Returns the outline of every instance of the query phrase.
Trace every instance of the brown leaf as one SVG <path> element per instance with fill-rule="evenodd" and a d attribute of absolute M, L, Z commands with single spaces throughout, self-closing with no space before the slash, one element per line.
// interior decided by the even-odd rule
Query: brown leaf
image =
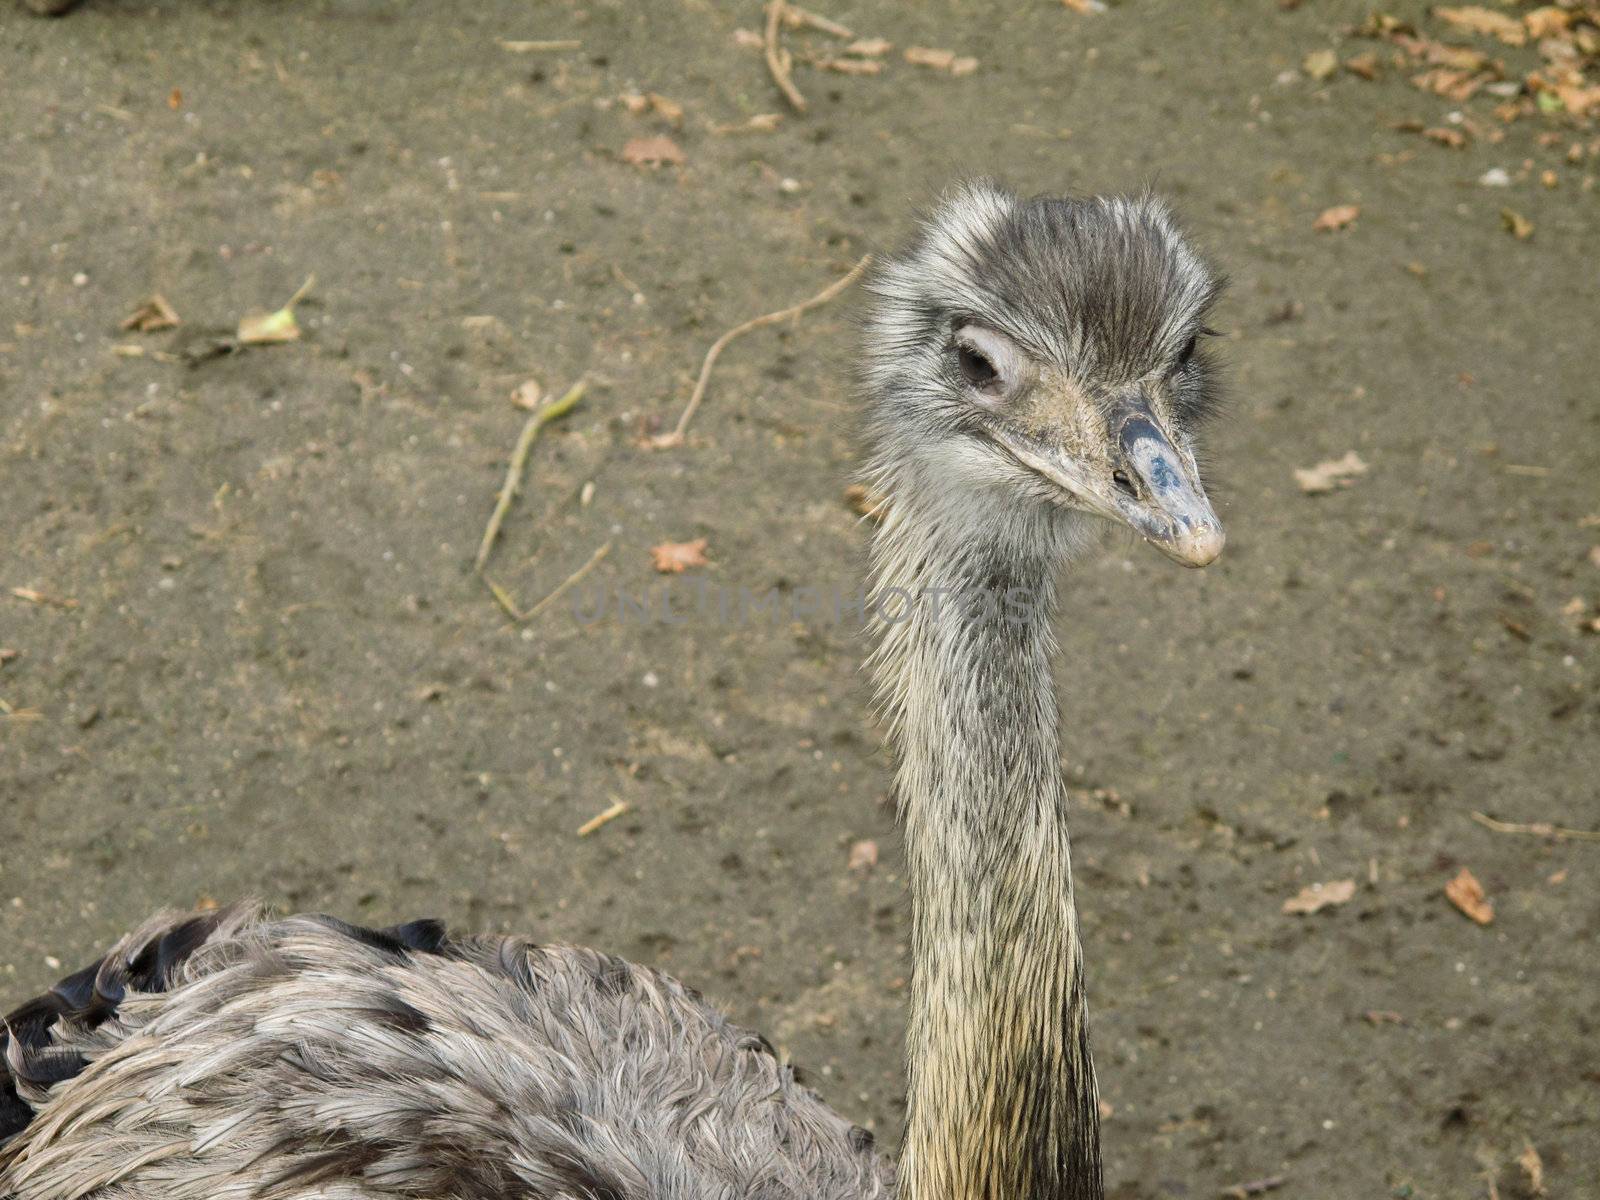
<path fill-rule="evenodd" d="M 879 858 L 878 844 L 873 840 L 868 839 L 854 842 L 849 850 L 848 869 L 857 871 L 866 870 L 877 865 Z"/>
<path fill-rule="evenodd" d="M 1477 34 L 1496 37 L 1507 45 L 1520 46 L 1526 43 L 1527 31 L 1521 22 L 1510 16 L 1479 6 L 1448 7 L 1440 6 L 1433 10 L 1435 16 L 1460 29 Z"/>
<path fill-rule="evenodd" d="M 1493 906 L 1487 899 L 1481 884 L 1469 870 L 1463 867 L 1457 876 L 1445 885 L 1445 894 L 1454 906 L 1473 921 L 1481 925 L 1488 925 L 1494 920 Z"/>
<path fill-rule="evenodd" d="M 1315 913 L 1325 907 L 1345 904 L 1353 898 L 1356 890 L 1355 880 L 1351 879 L 1324 883 L 1316 883 L 1303 888 L 1296 896 L 1285 901 L 1280 909 L 1284 914 L 1297 915 L 1307 915 Z"/>
<path fill-rule="evenodd" d="M 1433 127 L 1422 131 L 1423 136 L 1442 145 L 1452 148 L 1460 149 L 1465 147 L 1467 140 L 1466 135 L 1459 130 L 1447 127 Z"/>
<path fill-rule="evenodd" d="M 1404 1024 L 1404 1017 L 1401 1013 L 1385 1010 L 1368 1010 L 1363 1014 L 1365 1019 L 1372 1025 L 1391 1024 Z"/>
<path fill-rule="evenodd" d="M 0 666 L 4 666 L 20 657 L 20 651 L 13 648 L 0 647 Z"/>
<path fill-rule="evenodd" d="M 130 330 L 145 333 L 173 328 L 181 324 L 179 316 L 165 298 L 156 292 L 145 300 L 118 324 L 120 329 L 126 331 Z"/>
<path fill-rule="evenodd" d="M 1322 212 L 1313 222 L 1313 229 L 1320 232 L 1340 230 L 1348 226 L 1357 219 L 1361 210 L 1359 205 L 1350 204 L 1330 207 Z"/>
<path fill-rule="evenodd" d="M 1504 228 L 1517 240 L 1528 240 L 1534 234 L 1534 226 L 1532 222 L 1508 207 L 1502 208 L 1500 214 Z"/>
<path fill-rule="evenodd" d="M 1545 1194 L 1543 1165 L 1541 1157 L 1531 1142 L 1526 1142 L 1524 1152 L 1518 1157 L 1518 1163 L 1528 1180 L 1528 1189 L 1533 1196 L 1541 1196 Z"/>
<path fill-rule="evenodd" d="M 1467 100 L 1483 86 L 1487 80 L 1469 71 L 1436 67 L 1413 76 L 1411 80 L 1413 86 L 1458 102 Z"/>
<path fill-rule="evenodd" d="M 1339 69 L 1339 61 L 1336 53 L 1331 49 L 1324 48 L 1311 52 L 1305 56 L 1301 66 L 1313 80 L 1320 82 L 1331 78 Z"/>
<path fill-rule="evenodd" d="M 1422 60 L 1431 66 L 1442 66 L 1464 71 L 1491 70 L 1498 74 L 1494 61 L 1484 52 L 1474 47 L 1458 45 L 1419 37 L 1401 37 L 1394 40 L 1410 57 Z"/>
<path fill-rule="evenodd" d="M 1523 20 L 1530 35 L 1536 39 L 1560 36 L 1568 30 L 1572 19 L 1571 14 L 1556 6 L 1545 6 L 1524 14 Z"/>
<path fill-rule="evenodd" d="M 183 94 L 180 88 L 174 87 L 171 90 L 167 99 L 168 108 L 175 111 L 182 107 L 183 101 Z"/>
<path fill-rule="evenodd" d="M 683 151 L 673 140 L 663 136 L 630 139 L 624 147 L 621 156 L 623 161 L 632 165 L 656 168 L 666 164 L 681 165 L 686 161 Z"/>
<path fill-rule="evenodd" d="M 1377 78 L 1380 68 L 1377 54 L 1371 51 L 1367 51 L 1346 60 L 1343 64 L 1346 70 L 1362 78 L 1370 81 Z"/>
<path fill-rule="evenodd" d="M 709 562 L 706 556 L 707 539 L 702 537 L 686 543 L 665 543 L 652 547 L 650 551 L 655 569 L 659 572 L 669 574 L 682 573 L 689 568 L 706 566 Z"/>
<path fill-rule="evenodd" d="M 1107 7 L 1103 0 L 1062 0 L 1063 5 L 1074 12 L 1084 15 L 1090 15 L 1105 12 Z"/>
<path fill-rule="evenodd" d="M 1352 485 L 1353 478 L 1367 473 L 1368 467 L 1355 451 L 1351 450 L 1340 459 L 1323 461 L 1308 469 L 1295 469 L 1293 473 L 1302 492 L 1309 495 L 1321 494 Z"/>

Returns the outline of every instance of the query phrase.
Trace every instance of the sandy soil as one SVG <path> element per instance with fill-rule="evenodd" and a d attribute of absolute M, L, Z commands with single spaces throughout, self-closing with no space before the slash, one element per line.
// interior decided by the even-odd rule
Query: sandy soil
<path fill-rule="evenodd" d="M 1528 1195 L 1516 1157 L 1535 1146 L 1553 1196 L 1600 1197 L 1600 844 L 1489 831 L 1469 814 L 1590 829 L 1600 823 L 1596 638 L 1563 606 L 1600 599 L 1595 157 L 1563 158 L 1596 133 L 1535 120 L 1454 151 L 1390 125 L 1445 122 L 1453 103 L 1408 87 L 1405 71 L 1313 82 L 1299 63 L 1364 15 L 1365 1 L 1280 6 L 1138 0 L 1086 19 L 1049 0 L 998 6 L 858 0 L 829 13 L 898 47 L 877 78 L 797 72 L 813 108 L 772 132 L 723 137 L 711 129 L 783 108 L 756 53 L 734 39 L 761 22 L 755 2 L 395 4 L 93 1 L 60 21 L 0 9 L 0 197 L 9 227 L 0 252 L 0 648 L 0 842 L 0 987 L 16 999 L 78 963 L 152 908 L 248 894 L 376 922 L 420 915 L 597 944 L 669 968 L 775 1037 L 839 1108 L 897 1140 L 907 911 L 881 735 L 867 715 L 856 636 L 831 619 L 581 623 L 560 606 L 519 631 L 468 571 L 523 415 L 508 400 L 519 381 L 594 380 L 588 400 L 538 444 L 492 572 L 526 606 L 612 541 L 593 578 L 613 590 L 652 587 L 651 545 L 708 538 L 711 582 L 733 589 L 852 584 L 864 533 L 840 498 L 851 467 L 849 302 L 734 344 L 683 449 L 651 454 L 637 438 L 674 420 L 709 340 L 743 318 L 799 300 L 907 229 L 913 208 L 954 175 L 998 172 L 1026 191 L 1161 188 L 1234 283 L 1220 316 L 1237 401 L 1213 446 L 1229 552 L 1197 575 L 1117 538 L 1072 581 L 1062 688 L 1111 1187 L 1117 1198 L 1208 1197 L 1239 1181 L 1284 1174 L 1284 1197 Z M 208 357 L 244 311 L 278 305 L 314 273 L 300 343 Z M 1291 471 L 1356 450 L 1371 470 L 1333 495 L 1302 496 Z M 1350 879 L 1355 898 L 1308 919 L 1279 908 L 1308 883 Z M 1442 894 L 1463 865 L 1485 885 L 1496 919 L 1473 925 Z M 144 336 L 117 325 L 151 291 L 170 299 L 184 326 Z M 980 63 L 963 78 L 902 62 L 904 45 L 948 47 Z M 687 162 L 653 171 L 623 161 L 630 139 L 671 136 Z M 637 90 L 683 105 L 682 128 L 616 102 Z M 1313 233 L 1318 212 L 1360 204 L 1347 231 Z M 620 799 L 629 811 L 586 839 L 576 827 Z M 580 49 L 514 52 L 498 39 L 560 39 Z M 1526 242 L 1501 228 L 1504 205 L 1535 223 Z M 873 869 L 846 867 L 861 839 L 881 848 Z M 1501 165 L 1510 189 L 1476 184 Z"/>

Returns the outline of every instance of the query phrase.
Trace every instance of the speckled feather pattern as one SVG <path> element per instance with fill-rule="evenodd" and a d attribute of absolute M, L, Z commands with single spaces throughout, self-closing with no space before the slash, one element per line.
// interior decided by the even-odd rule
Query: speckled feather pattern
<path fill-rule="evenodd" d="M 314 915 L 275 919 L 244 906 L 224 914 L 152 991 L 126 988 L 140 958 L 189 918 L 160 916 L 120 943 L 97 969 L 96 993 L 120 999 L 89 1028 L 92 1002 L 68 1008 L 30 1048 L 8 1036 L 1 1077 L 34 1112 L 33 1121 L 0 1152 L 0 1195 L 11 1200 L 370 1200 L 385 1196 L 445 1200 L 744 1200 L 866 1200 L 893 1194 L 891 1170 L 871 1149 L 869 1135 L 840 1118 L 797 1082 L 763 1040 L 734 1026 L 689 989 L 656 971 L 588 950 L 537 946 L 511 938 L 440 939 L 430 950 L 397 946 L 392 938 Z"/>

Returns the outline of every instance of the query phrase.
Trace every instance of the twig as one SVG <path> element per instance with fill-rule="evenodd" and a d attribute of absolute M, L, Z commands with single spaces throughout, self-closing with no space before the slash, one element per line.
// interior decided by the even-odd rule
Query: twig
<path fill-rule="evenodd" d="M 855 35 L 849 29 L 835 21 L 785 0 L 783 18 L 785 24 L 792 28 L 809 27 L 845 40 L 853 39 Z"/>
<path fill-rule="evenodd" d="M 76 599 L 56 597 L 39 592 L 35 589 L 24 587 L 14 587 L 9 590 L 14 597 L 35 604 L 69 610 L 78 609 L 79 603 Z"/>
<path fill-rule="evenodd" d="M 613 542 L 609 540 L 593 553 L 589 559 L 524 615 L 517 619 L 524 621 L 531 621 L 553 604 L 563 595 L 585 577 L 612 550 Z"/>
<path fill-rule="evenodd" d="M 1518 834 L 1584 841 L 1600 841 L 1600 831 L 1572 829 L 1558 826 L 1545 822 L 1517 823 L 1500 821 L 1474 810 L 1470 815 L 1474 821 L 1497 833 L 1508 834 Z"/>
<path fill-rule="evenodd" d="M 683 445 L 687 427 L 703 398 L 712 368 L 721 353 L 731 341 L 750 331 L 794 317 L 831 300 L 844 291 L 862 275 L 871 261 L 871 254 L 862 258 L 847 274 L 810 299 L 789 308 L 753 318 L 724 333 L 709 349 L 690 398 L 673 431 L 652 439 L 650 445 L 658 450 Z"/>
<path fill-rule="evenodd" d="M 764 52 L 766 63 L 775 82 L 795 111 L 803 113 L 807 110 L 807 101 L 795 86 L 790 75 L 790 69 L 778 41 L 779 24 L 787 7 L 785 0 L 769 0 L 764 40 Z"/>
<path fill-rule="evenodd" d="M 513 53 L 523 53 L 580 49 L 582 44 L 578 39 L 526 40 L 518 40 L 496 39 L 502 48 Z"/>
<path fill-rule="evenodd" d="M 1248 1200 L 1252 1197 L 1281 1188 L 1287 1181 L 1287 1175 L 1277 1175 L 1232 1186 L 1224 1190 L 1221 1195 L 1232 1200 Z"/>
<path fill-rule="evenodd" d="M 586 380 L 580 378 L 562 398 L 541 408 L 530 416 L 524 425 L 512 455 L 506 477 L 483 535 L 474 563 L 474 569 L 481 574 L 488 560 L 502 523 L 518 490 L 528 454 L 542 427 L 549 422 L 565 415 L 573 409 L 583 396 L 587 386 Z"/>
<path fill-rule="evenodd" d="M 514 599 L 507 590 L 484 573 L 480 572 L 480 576 L 496 602 L 513 621 L 520 622 L 526 619 L 526 615 L 517 607 Z"/>
<path fill-rule="evenodd" d="M 613 820 L 625 813 L 630 807 L 627 802 L 619 800 L 581 825 L 576 831 L 578 837 L 586 837 Z"/>

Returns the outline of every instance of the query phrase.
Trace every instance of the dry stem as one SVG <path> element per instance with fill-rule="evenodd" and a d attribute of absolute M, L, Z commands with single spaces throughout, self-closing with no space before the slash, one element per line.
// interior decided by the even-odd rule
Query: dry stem
<path fill-rule="evenodd" d="M 798 112 L 804 113 L 807 109 L 807 101 L 794 85 L 785 53 L 778 43 L 779 24 L 787 8 L 785 0 L 769 0 L 764 41 L 764 51 L 766 63 L 775 82 L 791 106 Z"/>
<path fill-rule="evenodd" d="M 738 337 L 753 330 L 798 316 L 835 298 L 859 278 L 871 262 L 871 254 L 862 258 L 847 274 L 810 299 L 789 308 L 753 318 L 724 333 L 709 349 L 690 398 L 673 431 L 651 440 L 651 447 L 660 449 L 676 447 L 683 444 L 687 427 L 703 398 L 713 366 L 725 347 Z"/>
<path fill-rule="evenodd" d="M 481 574 L 486 565 L 503 521 L 518 489 L 530 449 L 544 425 L 565 415 L 573 409 L 583 396 L 587 386 L 586 380 L 579 379 L 560 400 L 537 409 L 526 421 L 516 444 L 497 502 L 485 529 L 474 563 L 474 569 Z"/>
<path fill-rule="evenodd" d="M 1571 840 L 1600 842 L 1600 831 L 1572 829 L 1558 826 L 1545 822 L 1519 823 L 1499 821 L 1475 810 L 1470 814 L 1474 821 L 1497 833 L 1510 834 L 1520 834 Z"/>

